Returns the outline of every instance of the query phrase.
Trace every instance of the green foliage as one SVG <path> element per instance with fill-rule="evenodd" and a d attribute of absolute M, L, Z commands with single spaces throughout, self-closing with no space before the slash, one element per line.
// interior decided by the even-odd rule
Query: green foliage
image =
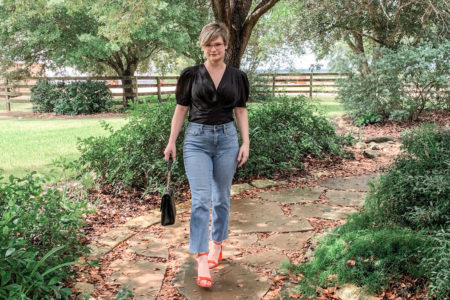
<path fill-rule="evenodd" d="M 30 89 L 32 93 L 29 101 L 33 104 L 33 109 L 32 107 L 33 112 L 38 112 L 49 113 L 54 111 L 55 103 L 65 96 L 63 94 L 64 85 L 62 82 L 51 84 L 44 80 L 39 80 L 36 86 L 31 87 Z"/>
<path fill-rule="evenodd" d="M 306 275 L 297 288 L 305 295 L 315 294 L 315 286 L 325 286 L 350 282 L 363 286 L 371 291 L 380 291 L 381 287 L 386 285 L 390 279 L 398 279 L 405 275 L 416 278 L 423 277 L 430 279 L 429 291 L 431 295 L 443 300 L 450 291 L 448 284 L 450 276 L 449 259 L 450 205 L 448 199 L 450 199 L 450 131 L 437 131 L 433 126 L 425 126 L 405 134 L 402 138 L 404 153 L 389 172 L 381 176 L 377 185 L 371 184 L 371 190 L 366 199 L 364 210 L 350 216 L 344 225 L 337 227 L 320 242 L 316 250 L 314 259 L 303 265 L 291 266 L 292 271 Z"/>
<path fill-rule="evenodd" d="M 112 105 L 112 95 L 107 85 L 101 81 L 78 81 L 68 84 L 60 83 L 50 83 L 41 79 L 38 84 L 31 88 L 32 94 L 30 101 L 33 103 L 33 111 L 42 112 L 54 112 L 58 114 L 67 114 L 71 115 L 86 114 L 90 114 L 102 112 L 106 112 Z"/>
<path fill-rule="evenodd" d="M 390 278 L 397 278 L 403 274 L 416 278 L 423 275 L 424 271 L 419 265 L 418 251 L 425 241 L 425 237 L 407 229 L 375 228 L 360 228 L 356 230 L 350 226 L 343 225 L 322 240 L 315 251 L 315 256 L 310 262 L 291 268 L 296 274 L 302 273 L 304 277 L 298 288 L 304 292 L 306 296 L 315 295 L 315 286 L 325 286 L 341 285 L 350 281 L 360 286 L 365 286 L 370 292 L 379 292 L 381 287 L 387 284 Z"/>
<path fill-rule="evenodd" d="M 371 112 L 367 113 L 364 113 L 359 116 L 356 121 L 355 124 L 359 126 L 364 126 L 370 124 L 376 123 L 381 121 L 382 119 L 383 118 L 379 115 Z"/>
<path fill-rule="evenodd" d="M 351 137 L 341 137 L 336 134 L 334 128 L 325 117 L 314 115 L 315 107 L 307 102 L 304 96 L 294 98 L 285 96 L 278 97 L 273 100 L 255 104 L 248 108 L 250 129 L 251 154 L 244 168 L 239 170 L 239 177 L 246 178 L 259 175 L 271 177 L 274 173 L 285 174 L 291 172 L 296 168 L 302 168 L 301 158 L 309 154 L 321 157 L 328 155 L 338 155 L 343 154 L 341 147 L 342 143 L 350 143 Z"/>
<path fill-rule="evenodd" d="M 402 137 L 403 148 L 407 152 L 396 161 L 394 168 L 380 178 L 379 186 L 368 195 L 366 209 L 371 212 L 380 224 L 391 222 L 414 229 L 425 228 L 431 228 L 436 229 L 450 221 L 450 173 L 450 131 L 434 131 L 432 126 L 427 126 L 414 130 Z"/>
<path fill-rule="evenodd" d="M 81 153 L 79 163 L 85 167 L 85 171 L 93 171 L 97 174 L 107 183 L 112 183 L 119 189 L 127 186 L 146 187 L 151 190 L 159 187 L 165 181 L 167 165 L 163 158 L 163 153 L 166 146 L 170 132 L 171 117 L 175 107 L 175 101 L 156 104 L 133 105 L 130 111 L 133 114 L 129 122 L 120 129 L 115 131 L 103 122 L 104 128 L 112 133 L 107 137 L 92 137 L 80 141 L 78 147 Z M 174 183 L 186 181 L 182 156 L 180 152 L 172 169 Z M 177 143 L 177 150 L 182 147 L 184 131 L 183 129 Z"/>
<path fill-rule="evenodd" d="M 239 178 L 249 178 L 257 175 L 266 176 L 271 176 L 275 173 L 288 173 L 303 166 L 299 160 L 303 156 L 309 154 L 318 156 L 342 154 L 341 144 L 350 142 L 350 137 L 338 137 L 333 128 L 324 117 L 314 115 L 314 107 L 308 104 L 303 97 L 293 99 L 286 97 L 262 103 L 249 104 L 249 113 L 251 148 L 251 154 L 247 163 L 238 173 Z M 129 123 L 117 131 L 111 130 L 110 137 L 93 137 L 81 140 L 78 147 L 81 152 L 79 163 L 86 172 L 93 171 L 99 175 L 105 182 L 114 184 L 118 189 L 125 187 L 146 187 L 150 190 L 160 187 L 166 180 L 166 163 L 163 158 L 163 154 L 170 132 L 171 117 L 175 106 L 174 101 L 151 105 L 137 105 L 131 110 L 134 114 Z M 186 182 L 183 160 L 180 153 L 172 171 L 175 182 L 182 183 Z M 184 132 L 183 128 L 177 143 L 177 150 L 182 147 Z M 108 125 L 104 124 L 105 129 L 109 129 Z"/>
<path fill-rule="evenodd" d="M 83 253 L 87 251 L 78 241 L 84 221 L 82 214 L 90 212 L 86 209 L 87 202 L 69 198 L 62 192 L 55 188 L 43 189 L 44 181 L 32 173 L 22 178 L 10 177 L 8 183 L 0 183 L 0 229 L 1 233 L 0 238 L 0 298 L 19 299 L 68 299 L 67 295 L 71 294 L 71 290 L 59 284 L 61 280 L 65 279 L 71 274 L 70 265 L 77 263 L 77 258 Z"/>
<path fill-rule="evenodd" d="M 0 7 L 0 68 L 3 64 L 5 71 L 16 61 L 23 61 L 28 65 L 34 62 L 46 61 L 46 68 L 58 68 L 62 66 L 74 67 L 83 72 L 124 76 L 133 75 L 140 66 L 140 71 L 145 72 L 151 64 L 149 60 L 166 51 L 172 54 L 184 55 L 197 60 L 201 51 L 195 44 L 210 7 L 201 4 L 202 0 L 168 0 L 164 1 L 144 0 L 126 0 L 108 1 L 104 0 L 70 1 L 36 1 L 28 2 L 4 1 Z"/>
<path fill-rule="evenodd" d="M 338 98 L 344 105 L 347 110 L 352 112 L 357 118 L 370 114 L 380 115 L 385 118 L 399 120 L 406 119 L 410 121 L 416 120 L 424 109 L 450 109 L 450 98 L 445 90 L 449 80 L 450 68 L 450 40 L 435 46 L 428 43 L 424 43 L 417 46 L 403 46 L 395 50 L 384 48 L 379 49 L 379 57 L 371 63 L 369 72 L 353 73 L 347 78 L 337 81 L 340 87 Z M 364 60 L 358 59 L 353 62 L 357 65 L 364 64 Z"/>

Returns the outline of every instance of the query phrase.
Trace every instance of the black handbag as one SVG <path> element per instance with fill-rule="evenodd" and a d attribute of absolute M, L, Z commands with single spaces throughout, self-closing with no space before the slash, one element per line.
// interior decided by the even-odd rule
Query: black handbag
<path fill-rule="evenodd" d="M 173 225 L 175 223 L 176 213 L 176 208 L 174 196 L 174 190 L 170 187 L 171 171 L 173 161 L 171 157 L 169 159 L 168 167 L 167 184 L 162 195 L 160 211 L 161 211 L 161 226 Z"/>

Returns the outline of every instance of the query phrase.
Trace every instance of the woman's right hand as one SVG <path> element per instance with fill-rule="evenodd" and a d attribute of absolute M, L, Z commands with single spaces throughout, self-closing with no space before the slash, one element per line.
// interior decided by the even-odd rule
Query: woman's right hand
<path fill-rule="evenodd" d="M 176 158 L 176 147 L 175 143 L 173 143 L 169 142 L 166 147 L 164 151 L 165 161 L 169 161 L 170 154 L 171 156 L 172 154 L 172 158 L 174 162 Z"/>

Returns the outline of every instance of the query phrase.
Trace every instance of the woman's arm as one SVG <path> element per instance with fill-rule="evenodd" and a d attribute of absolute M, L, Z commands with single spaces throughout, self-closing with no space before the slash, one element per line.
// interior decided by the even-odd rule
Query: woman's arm
<path fill-rule="evenodd" d="M 171 153 L 174 161 L 176 158 L 176 141 L 180 131 L 184 123 L 189 108 L 188 106 L 178 105 L 177 103 L 174 113 L 171 124 L 171 131 L 168 144 L 167 145 L 165 150 L 164 151 L 165 160 L 168 161 Z"/>
<path fill-rule="evenodd" d="M 249 148 L 250 144 L 249 135 L 249 129 L 248 116 L 247 109 L 244 107 L 235 107 L 234 111 L 235 113 L 237 123 L 241 136 L 242 140 L 242 144 L 239 151 L 238 158 L 237 158 L 239 163 L 238 167 L 240 167 L 244 164 L 245 164 L 249 156 Z"/>

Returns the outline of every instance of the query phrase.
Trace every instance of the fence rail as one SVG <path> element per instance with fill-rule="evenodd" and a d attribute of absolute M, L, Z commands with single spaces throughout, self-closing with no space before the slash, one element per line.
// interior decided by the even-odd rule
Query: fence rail
<path fill-rule="evenodd" d="M 106 76 L 101 77 L 89 76 L 77 77 L 31 77 L 13 81 L 9 81 L 0 79 L 0 103 L 6 103 L 6 111 L 11 111 L 11 103 L 30 103 L 31 93 L 30 88 L 36 85 L 40 79 L 56 82 L 67 82 L 91 80 L 96 81 L 104 81 L 108 86 L 114 97 L 126 97 L 135 96 L 139 97 L 151 95 L 156 95 L 159 101 L 163 101 L 162 95 L 174 95 L 178 76 L 132 76 L 128 77 Z M 263 83 L 258 85 L 270 90 L 274 94 L 305 94 L 311 97 L 315 94 L 334 94 L 337 92 L 336 79 L 343 77 L 338 73 L 262 73 L 257 76 Z M 131 89 L 133 94 L 126 93 L 125 89 Z M 132 82 L 127 84 L 122 81 Z"/>

